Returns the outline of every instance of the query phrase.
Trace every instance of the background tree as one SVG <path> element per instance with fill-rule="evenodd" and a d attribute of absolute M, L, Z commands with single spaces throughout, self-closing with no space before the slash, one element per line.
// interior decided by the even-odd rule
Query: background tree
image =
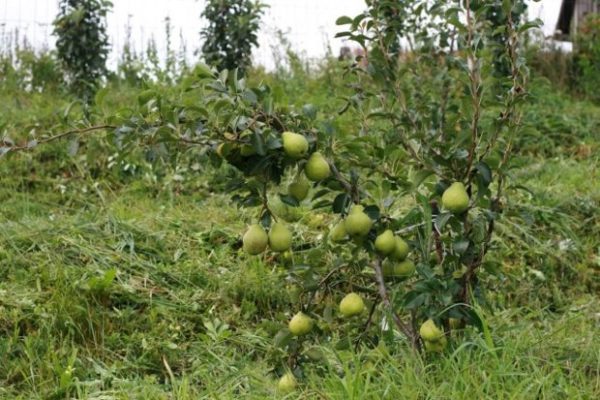
<path fill-rule="evenodd" d="M 577 89 L 588 97 L 595 101 L 600 101 L 600 96 L 597 89 L 600 82 L 600 52 L 600 14 L 591 14 L 586 17 L 577 33 L 574 45 L 574 77 Z"/>
<path fill-rule="evenodd" d="M 106 62 L 109 50 L 109 43 L 106 31 L 106 16 L 112 6 L 112 2 L 105 0 L 61 0 L 59 6 L 59 13 L 54 22 L 54 33 L 57 37 L 56 45 L 59 58 L 65 71 L 67 80 L 73 92 L 88 103 L 95 92 L 101 79 L 107 74 Z"/>
<path fill-rule="evenodd" d="M 209 0 L 201 16 L 208 21 L 208 26 L 201 31 L 201 36 L 203 40 L 202 51 L 207 63 L 221 69 L 230 69 L 238 68 L 244 71 L 251 63 L 251 51 L 253 46 L 258 46 L 257 35 L 260 25 L 260 18 L 266 6 L 258 1 L 242 0 Z"/>

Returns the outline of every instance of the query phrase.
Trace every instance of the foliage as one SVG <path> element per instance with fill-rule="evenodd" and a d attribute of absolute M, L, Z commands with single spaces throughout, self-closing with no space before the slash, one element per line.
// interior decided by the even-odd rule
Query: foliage
<path fill-rule="evenodd" d="M 485 259 L 492 245 L 494 226 L 503 210 L 511 150 L 521 125 L 520 105 L 525 98 L 526 71 L 516 40 L 529 26 L 517 30 L 509 17 L 504 28 L 507 48 L 504 55 L 512 70 L 502 83 L 508 90 L 499 98 L 483 90 L 495 79 L 483 79 L 496 59 L 485 52 L 485 11 L 443 2 L 413 2 L 407 6 L 407 29 L 391 36 L 389 24 L 384 31 L 379 24 L 389 17 L 376 6 L 355 18 L 342 17 L 337 22 L 351 27 L 341 34 L 360 44 L 369 58 L 366 70 L 355 64 L 349 71 L 356 79 L 354 93 L 341 112 L 356 112 L 361 116 L 356 135 L 339 138 L 327 118 L 320 120 L 315 106 L 307 103 L 300 113 L 288 112 L 275 104 L 269 86 L 251 87 L 233 71 L 215 72 L 199 65 L 187 91 L 201 90 L 203 104 L 173 104 L 156 92 L 145 93 L 140 99 L 141 115 L 119 116 L 111 122 L 120 152 L 126 154 L 141 146 L 148 148 L 151 159 L 178 160 L 181 146 L 194 145 L 214 150 L 208 154 L 216 165 L 224 161 L 241 171 L 245 177 L 232 179 L 225 185 L 235 201 L 246 207 L 258 207 L 255 221 L 269 227 L 272 221 L 287 220 L 301 201 L 280 189 L 277 202 L 269 195 L 271 186 L 306 173 L 309 179 L 319 180 L 311 199 L 314 210 L 330 209 L 349 231 L 354 205 L 365 206 L 362 220 L 368 220 L 364 234 L 341 246 L 332 242 L 308 243 L 294 247 L 303 250 L 295 256 L 278 255 L 277 260 L 288 267 L 288 280 L 299 293 L 297 308 L 321 322 L 315 336 L 327 341 L 325 333 L 337 325 L 334 303 L 347 292 L 359 292 L 371 309 L 367 321 L 351 320 L 347 323 L 357 330 L 339 339 L 338 346 L 375 344 L 382 339 L 390 345 L 396 332 L 401 332 L 412 347 L 419 350 L 424 343 L 417 332 L 419 324 L 431 317 L 451 336 L 450 318 L 458 321 L 459 328 L 471 323 L 486 333 L 485 326 L 472 304 L 485 303 L 479 275 L 497 269 Z M 384 272 L 393 261 L 374 250 L 375 237 L 389 228 L 410 242 L 411 259 L 417 266 L 417 275 L 390 280 Z M 293 337 L 285 328 L 276 335 L 272 357 L 280 366 L 279 373 L 307 362 L 307 340 Z M 286 147 L 284 132 L 297 132 L 312 152 L 325 154 L 327 158 L 314 174 L 313 158 Z M 461 182 L 460 205 L 453 205 L 440 198 L 452 182 Z M 397 63 L 396 46 L 398 37 L 412 45 L 405 63 Z M 261 237 L 250 253 L 256 254 L 266 247 L 265 232 Z M 395 322 L 382 331 L 372 318 Z M 320 226 L 319 216 L 310 225 Z M 507 14 L 511 12 L 511 3 L 505 4 Z"/>
<path fill-rule="evenodd" d="M 6 90 L 14 90 L 18 88 L 24 91 L 34 91 L 39 92 L 45 90 L 55 90 L 60 86 L 62 79 L 62 74 L 54 53 L 49 51 L 36 51 L 28 47 L 18 49 L 13 58 L 2 58 L 0 61 L 0 75 L 2 76 L 0 83 Z"/>
<path fill-rule="evenodd" d="M 387 159 L 393 169 L 378 168 L 375 162 L 365 165 L 385 175 L 387 183 L 381 190 L 381 200 L 386 208 L 382 222 L 401 232 L 414 231 L 412 241 L 418 262 L 418 280 L 392 285 L 392 297 L 398 299 L 395 307 L 411 313 L 412 327 L 431 316 L 437 318 L 449 332 L 448 317 L 459 318 L 468 323 L 479 324 L 466 305 L 474 296 L 484 303 L 483 288 L 478 287 L 476 275 L 488 270 L 484 257 L 489 249 L 495 222 L 502 211 L 502 189 L 509 166 L 509 156 L 514 136 L 520 125 L 520 116 L 516 105 L 524 99 L 525 71 L 523 61 L 517 54 L 516 40 L 519 34 L 511 19 L 507 19 L 503 30 L 494 29 L 506 36 L 503 60 L 511 66 L 511 74 L 501 81 L 508 89 L 499 103 L 490 93 L 490 64 L 496 60 L 483 51 L 488 38 L 486 24 L 487 12 L 486 7 L 473 11 L 467 1 L 464 9 L 458 4 L 412 2 L 405 13 L 412 16 L 411 25 L 397 33 L 409 46 L 401 66 L 396 63 L 389 46 L 395 46 L 394 40 L 379 36 L 381 17 L 376 7 L 355 18 L 340 18 L 339 23 L 350 25 L 350 30 L 340 34 L 360 44 L 368 55 L 367 76 L 374 82 L 375 90 L 363 84 L 362 69 L 355 66 L 357 93 L 348 99 L 348 104 L 363 115 L 362 132 L 386 139 L 376 147 L 378 152 L 359 156 L 361 160 Z M 456 215 L 443 210 L 438 198 L 451 182 L 465 182 L 472 200 L 470 214 Z M 406 217 L 394 218 L 392 205 L 395 191 L 413 197 L 413 207 L 405 212 Z M 505 3 L 505 13 L 512 13 L 512 3 Z M 375 32 L 375 38 L 368 47 L 370 30 Z M 401 148 L 392 154 L 385 149 Z M 410 338 L 410 329 L 403 329 Z"/>
<path fill-rule="evenodd" d="M 54 52 L 44 48 L 40 49 L 35 49 L 28 41 L 26 37 L 20 37 L 19 30 L 11 32 L 1 32 L 4 38 L 0 52 L 0 84 L 5 91 L 39 92 L 45 90 L 55 90 L 62 84 L 62 74 Z"/>
<path fill-rule="evenodd" d="M 206 163 L 206 151 L 167 140 L 173 162 L 146 158 L 151 146 L 132 146 L 118 156 L 113 130 L 68 135 L 68 139 L 0 159 L 0 268 L 0 293 L 9 293 L 0 300 L 0 352 L 5 358 L 0 370 L 0 397 L 26 399 L 57 397 L 92 398 L 106 396 L 129 398 L 269 398 L 275 396 L 272 369 L 280 351 L 271 341 L 295 310 L 301 291 L 290 280 L 291 261 L 243 256 L 238 243 L 246 222 L 255 221 L 257 210 L 232 203 L 226 186 L 241 175 L 225 164 L 215 169 Z M 392 345 L 360 346 L 357 351 L 338 349 L 333 345 L 354 334 L 355 324 L 336 317 L 331 325 L 318 320 L 318 326 L 331 327 L 325 335 L 304 342 L 305 356 L 298 392 L 287 397 L 365 398 L 410 397 L 461 398 L 598 398 L 598 343 L 596 332 L 600 220 L 596 211 L 600 198 L 598 168 L 600 113 L 597 106 L 573 98 L 540 80 L 532 82 L 523 120 L 540 130 L 521 129 L 511 170 L 511 185 L 527 186 L 527 190 L 512 190 L 495 234 L 494 249 L 487 255 L 499 272 L 479 275 L 495 312 L 480 310 L 496 345 L 492 348 L 470 327 L 458 333 L 461 344 L 450 355 L 433 355 L 427 362 L 418 357 L 396 337 Z M 111 82 L 91 111 L 92 120 L 82 120 L 82 112 L 61 93 L 0 92 L 0 124 L 3 133 L 19 143 L 35 134 L 38 139 L 97 122 L 115 114 L 152 118 L 165 116 L 135 98 L 154 93 L 151 105 L 157 103 L 196 106 L 207 93 L 197 86 L 197 76 L 175 86 L 156 84 L 144 89 Z M 317 126 L 326 120 L 334 126 L 334 149 L 341 150 L 362 119 L 357 112 L 345 112 L 340 120 L 329 118 L 344 102 L 331 93 L 349 93 L 340 64 L 332 60 L 315 72 L 284 76 L 250 73 L 249 88 L 268 81 L 278 113 L 302 113 L 304 104 L 318 105 Z M 304 248 L 307 244 L 324 242 L 323 227 L 335 223 L 336 216 L 312 206 L 323 198 L 312 195 L 294 210 L 301 219 L 292 225 L 297 242 L 293 254 L 296 272 L 311 251 L 315 265 L 327 270 L 336 254 Z M 319 225 L 310 225 L 316 213 L 325 217 Z M 318 350 L 324 358 L 310 362 Z M 277 188 L 268 195 L 276 200 Z M 399 204 L 399 215 L 408 209 Z"/>
<path fill-rule="evenodd" d="M 86 102 L 90 102 L 101 80 L 107 74 L 106 63 L 109 47 L 105 18 L 112 5 L 111 1 L 103 0 L 62 0 L 59 4 L 59 13 L 54 23 L 54 33 L 57 37 L 56 45 L 58 54 L 67 76 L 67 80 L 73 92 Z"/>
<path fill-rule="evenodd" d="M 253 46 L 258 46 L 257 35 L 260 25 L 260 19 L 265 7 L 261 2 L 250 0 L 208 0 L 201 16 L 208 21 L 208 25 L 200 32 L 203 40 L 202 51 L 206 62 L 221 69 L 227 69 L 232 70 L 237 68 L 243 72 L 251 63 L 251 51 Z"/>
<path fill-rule="evenodd" d="M 318 120 L 316 107 L 307 103 L 300 114 L 276 108 L 269 86 L 249 87 L 236 70 L 217 73 L 204 66 L 197 67 L 186 91 L 201 90 L 203 103 L 176 104 L 152 90 L 139 94 L 140 113 L 115 114 L 108 122 L 120 154 L 128 154 L 143 146 L 147 162 L 170 161 L 176 166 L 182 146 L 199 145 L 217 165 L 224 160 L 243 173 L 244 179 L 234 178 L 226 185 L 236 201 L 247 207 L 260 206 L 255 221 L 269 228 L 271 221 L 286 220 L 288 207 L 299 207 L 301 199 L 281 192 L 277 209 L 269 194 L 270 185 L 278 185 L 292 174 L 297 178 L 305 174 L 319 189 L 312 197 L 314 210 L 330 209 L 346 227 L 353 240 L 341 246 L 334 242 L 306 243 L 307 250 L 289 264 L 288 279 L 300 292 L 298 308 L 323 322 L 317 331 L 325 333 L 336 320 L 332 305 L 346 292 L 360 292 L 371 308 L 367 321 L 348 322 L 357 328 L 356 333 L 340 339 L 339 346 L 378 343 L 380 336 L 390 345 L 396 331 L 401 333 L 416 351 L 430 342 L 419 337 L 418 325 L 432 318 L 451 338 L 450 318 L 458 321 L 458 327 L 473 324 L 485 333 L 486 329 L 472 303 L 485 303 L 479 274 L 495 270 L 484 259 L 492 245 L 493 229 L 503 209 L 504 193 L 514 137 L 519 133 L 521 117 L 519 105 L 525 98 L 525 64 L 518 54 L 519 33 L 509 17 L 505 26 L 506 60 L 511 67 L 511 75 L 505 78 L 506 93 L 499 97 L 487 94 L 483 77 L 496 59 L 483 51 L 486 39 L 485 8 L 474 11 L 467 5 L 423 1 L 404 4 L 405 14 L 413 16 L 403 25 L 388 25 L 389 14 L 376 5 L 355 18 L 341 17 L 337 23 L 351 27 L 340 35 L 360 44 L 369 58 L 366 71 L 356 64 L 347 71 L 357 80 L 342 112 L 360 113 L 359 135 L 350 135 L 337 146 L 334 129 L 327 119 Z M 394 246 L 396 233 L 409 242 L 412 253 L 409 272 L 417 274 L 390 280 L 385 271 L 396 261 L 382 254 L 375 237 L 388 229 Z M 306 362 L 305 339 L 293 339 L 285 328 L 276 335 L 273 359 L 281 365 L 280 373 Z M 411 44 L 405 63 L 396 63 L 399 39 Z M 252 255 L 262 252 L 268 241 L 263 231 L 258 242 L 250 247 Z M 285 132 L 292 132 L 302 151 L 287 148 Z M 381 332 L 372 317 L 395 322 Z M 351 220 L 361 221 L 359 230 L 352 227 Z M 510 15 L 513 6 L 508 1 L 504 11 Z M 32 139 L 25 147 L 34 147 L 39 143 Z M 304 160 L 309 146 L 313 155 Z M 323 258 L 331 260 L 324 264 L 316 261 Z M 318 217 L 312 225 L 319 226 Z"/>
<path fill-rule="evenodd" d="M 483 10 L 486 19 L 491 27 L 487 30 L 488 40 L 494 59 L 494 72 L 497 76 L 502 77 L 511 75 L 511 66 L 507 59 L 503 56 L 506 50 L 507 42 L 508 38 L 504 29 L 507 23 L 511 23 L 517 30 L 524 22 L 527 10 L 527 4 L 525 0 L 514 1 L 509 13 L 505 10 L 506 8 L 501 0 L 496 0 L 491 2 L 475 0 L 470 3 L 473 11 Z M 541 20 L 536 23 L 541 25 Z"/>
<path fill-rule="evenodd" d="M 600 101 L 600 96 L 598 93 L 598 88 L 600 84 L 600 74 L 597 72 L 600 71 L 600 14 L 590 14 L 585 19 L 581 25 L 576 35 L 574 46 L 574 59 L 576 79 L 579 90 L 592 99 L 596 101 Z"/>

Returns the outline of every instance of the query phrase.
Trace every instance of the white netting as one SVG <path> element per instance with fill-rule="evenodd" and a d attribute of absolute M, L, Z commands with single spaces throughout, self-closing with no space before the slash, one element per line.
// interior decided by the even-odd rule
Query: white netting
<path fill-rule="evenodd" d="M 341 15 L 354 16 L 365 8 L 364 0 L 265 0 L 269 6 L 263 19 L 264 24 L 259 37 L 260 46 L 254 53 L 255 61 L 270 68 L 274 64 L 272 46 L 279 47 L 276 31 L 283 32 L 295 51 L 301 53 L 309 59 L 323 57 L 329 46 L 334 54 L 338 52 L 342 42 L 333 38 L 339 28 L 335 26 L 335 19 Z M 126 41 L 128 25 L 131 33 L 131 41 L 136 51 L 141 52 L 145 49 L 149 40 L 153 38 L 156 43 L 160 56 L 164 56 L 166 49 L 165 18 L 169 16 L 172 29 L 172 47 L 177 53 L 181 48 L 181 37 L 185 43 L 187 58 L 191 60 L 197 58 L 193 53 L 201 46 L 199 34 L 202 24 L 200 14 L 203 8 L 204 0 L 113 0 L 114 8 L 108 19 L 108 26 L 112 48 L 110 65 L 114 66 Z M 52 35 L 52 22 L 58 10 L 58 0 L 0 0 L 0 51 L 4 51 L 14 45 L 16 38 L 22 43 L 24 39 L 35 48 L 53 47 L 55 39 Z"/>

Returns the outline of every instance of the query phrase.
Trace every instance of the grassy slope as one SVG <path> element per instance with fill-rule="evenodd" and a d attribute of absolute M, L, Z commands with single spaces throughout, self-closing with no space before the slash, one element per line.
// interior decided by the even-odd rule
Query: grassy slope
<path fill-rule="evenodd" d="M 0 352 L 0 398 L 55 398 L 124 399 L 277 398 L 267 357 L 274 330 L 290 316 L 281 311 L 294 309 L 289 295 L 279 289 L 285 272 L 259 260 L 245 258 L 234 245 L 247 215 L 230 203 L 226 195 L 212 194 L 206 177 L 194 183 L 195 189 L 176 194 L 172 186 L 141 181 L 123 187 L 89 179 L 84 173 L 64 176 L 64 160 L 40 162 L 40 157 L 24 155 L 0 163 Z M 591 291 L 597 278 L 599 220 L 595 212 L 600 201 L 599 152 L 600 110 L 592 105 L 565 100 L 554 94 L 531 107 L 529 120 L 545 123 L 522 148 L 524 157 L 514 176 L 534 193 L 521 192 L 535 218 L 522 230 L 519 218 L 503 220 L 498 257 L 506 256 L 507 282 L 489 282 L 498 289 L 498 301 L 514 307 L 485 314 L 495 343 L 492 349 L 480 335 L 469 331 L 463 344 L 448 355 L 421 361 L 402 345 L 353 353 L 322 346 L 326 361 L 307 368 L 303 388 L 288 398 L 377 399 L 381 398 L 490 399 L 600 398 L 600 323 L 598 316 L 600 301 Z M 4 101 L 11 128 L 53 125 L 61 117 L 52 111 L 53 99 L 37 95 L 25 109 Z M 280 89 L 291 99 L 304 86 L 287 82 Z M 554 283 L 562 279 L 579 283 L 569 288 Z M 548 146 L 538 145 L 541 137 L 551 141 Z M 557 113 L 567 105 L 573 114 Z M 544 97 L 548 88 L 542 88 L 538 97 Z M 306 87 L 318 88 L 320 84 L 311 82 Z M 327 100 L 314 97 L 316 105 Z"/>

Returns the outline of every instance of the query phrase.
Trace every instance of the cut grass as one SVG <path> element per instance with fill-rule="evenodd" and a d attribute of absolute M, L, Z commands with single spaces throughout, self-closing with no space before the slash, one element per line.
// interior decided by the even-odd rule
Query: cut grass
<path fill-rule="evenodd" d="M 226 196 L 214 195 L 199 201 L 192 196 L 181 196 L 169 201 L 144 197 L 139 191 L 122 191 L 117 194 L 104 193 L 102 202 L 88 203 L 86 208 L 55 206 L 37 193 L 35 197 L 22 194 L 31 207 L 12 210 L 14 219 L 0 224 L 1 261 L 0 346 L 4 361 L 0 369 L 3 384 L 0 393 L 6 398 L 64 398 L 69 393 L 77 398 L 161 399 L 166 398 L 265 398 L 278 396 L 273 390 L 275 377 L 265 356 L 273 335 L 263 327 L 286 321 L 281 311 L 294 307 L 286 293 L 280 290 L 280 273 L 266 264 L 239 255 L 234 246 L 239 232 L 244 229 L 237 210 L 230 205 Z M 594 339 L 598 331 L 598 298 L 582 296 L 578 304 L 557 315 L 545 310 L 512 309 L 488 316 L 496 346 L 491 350 L 474 331 L 465 335 L 466 341 L 448 354 L 423 360 L 415 357 L 400 340 L 398 347 L 353 353 L 333 350 L 326 342 L 322 346 L 328 368 L 306 368 L 301 391 L 288 397 L 347 399 L 409 398 L 456 399 L 489 398 L 596 398 L 600 393 L 600 342 Z M 117 277 L 103 286 L 101 278 L 114 269 Z M 64 376 L 73 367 L 72 375 Z"/>

